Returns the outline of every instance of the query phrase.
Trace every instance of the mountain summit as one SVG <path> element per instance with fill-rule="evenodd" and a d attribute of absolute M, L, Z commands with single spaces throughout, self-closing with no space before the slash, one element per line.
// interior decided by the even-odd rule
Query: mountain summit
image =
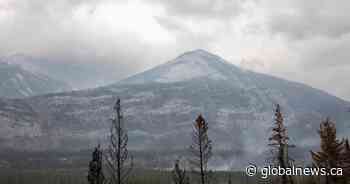
<path fill-rule="evenodd" d="M 203 78 L 215 80 L 228 80 L 231 74 L 235 72 L 242 72 L 237 67 L 229 63 L 220 57 L 201 49 L 187 52 L 168 62 L 164 64 L 158 66 L 152 69 L 141 73 L 122 81 L 124 83 L 146 83 L 150 82 L 167 83 L 177 82 L 195 79 Z"/>
<path fill-rule="evenodd" d="M 320 121 L 326 116 L 330 116 L 337 124 L 338 133 L 341 138 L 349 134 L 350 128 L 348 122 L 350 115 L 347 111 L 350 103 L 321 91 L 305 85 L 254 72 L 242 70 L 219 57 L 202 50 L 197 50 L 183 54 L 171 61 L 112 85 L 88 90 L 46 95 L 17 100 L 0 99 L 0 150 L 77 150 L 89 149 L 97 144 L 99 140 L 105 140 L 110 127 L 110 117 L 116 96 L 122 99 L 123 111 L 130 138 L 130 149 L 140 150 L 151 153 L 159 152 L 155 160 L 170 160 L 165 163 L 171 163 L 176 158 L 167 150 L 182 150 L 191 139 L 192 124 L 197 114 L 202 114 L 209 124 L 211 138 L 214 142 L 216 154 L 226 150 L 229 154 L 214 155 L 216 166 L 229 168 L 228 160 L 233 160 L 233 165 L 239 168 L 245 167 L 246 163 L 253 162 L 258 164 L 262 159 L 260 154 L 265 154 L 274 117 L 273 110 L 274 104 L 281 104 L 291 142 L 297 146 L 297 154 L 294 158 L 301 160 L 308 156 L 311 148 L 319 144 L 317 131 Z M 162 150 L 168 151 L 163 154 Z M 146 158 L 147 163 L 151 160 Z"/>

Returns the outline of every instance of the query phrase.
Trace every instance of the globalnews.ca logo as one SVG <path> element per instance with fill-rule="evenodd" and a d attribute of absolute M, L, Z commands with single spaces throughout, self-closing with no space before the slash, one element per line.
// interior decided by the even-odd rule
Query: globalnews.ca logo
<path fill-rule="evenodd" d="M 254 176 L 260 173 L 261 174 L 261 178 L 266 179 L 270 176 L 284 176 L 282 175 L 291 176 L 342 176 L 343 172 L 342 168 L 334 168 L 326 169 L 328 168 L 310 167 L 297 167 L 293 165 L 292 167 L 283 168 L 279 166 L 278 167 L 270 166 L 259 168 L 255 165 L 251 164 L 246 168 L 246 174 L 249 176 Z"/>

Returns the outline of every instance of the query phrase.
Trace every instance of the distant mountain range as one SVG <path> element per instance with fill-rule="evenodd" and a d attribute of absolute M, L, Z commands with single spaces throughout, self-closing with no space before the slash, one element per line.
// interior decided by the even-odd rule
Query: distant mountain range
<path fill-rule="evenodd" d="M 61 58 L 57 59 L 53 57 L 49 58 L 40 57 L 36 57 L 23 54 L 14 54 L 12 55 L 0 57 L 0 61 L 16 65 L 29 72 L 42 74 L 47 76 L 50 78 L 58 80 L 67 84 L 75 90 L 79 90 L 98 87 L 106 85 L 111 84 L 121 79 L 121 76 L 125 75 L 123 68 L 123 66 L 102 62 L 76 61 L 65 60 Z M 116 68 L 121 70 L 116 71 Z"/>
<path fill-rule="evenodd" d="M 350 103 L 327 93 L 302 84 L 283 80 L 278 78 L 241 69 L 227 62 L 220 57 L 202 50 L 195 50 L 184 54 L 164 64 L 111 85 L 94 89 L 45 95 L 17 100 L 4 99 L 0 100 L 0 149 L 27 150 L 31 151 L 38 150 L 80 150 L 93 147 L 99 141 L 104 144 L 109 130 L 112 107 L 117 97 L 121 98 L 130 139 L 129 146 L 134 150 L 156 151 L 161 150 L 180 150 L 186 148 L 191 140 L 192 124 L 197 115 L 201 113 L 209 123 L 209 135 L 214 143 L 215 151 L 225 150 L 231 153 L 229 161 L 227 157 L 217 155 L 213 164 L 217 167 L 243 166 L 251 162 L 262 162 L 264 159 L 262 155 L 266 155 L 268 140 L 273 121 L 273 109 L 275 104 L 279 103 L 282 107 L 292 144 L 297 144 L 295 157 L 303 159 L 307 157 L 310 149 L 318 146 L 318 136 L 317 131 L 321 120 L 328 116 L 337 122 L 339 136 L 349 135 L 350 129 L 350 115 L 347 111 Z"/>
<path fill-rule="evenodd" d="M 32 96 L 49 93 L 68 91 L 71 90 L 71 87 L 65 83 L 49 77 L 43 74 L 26 70 L 21 67 L 21 66 L 14 64 L 0 61 L 0 97 L 11 98 L 19 98 Z"/>

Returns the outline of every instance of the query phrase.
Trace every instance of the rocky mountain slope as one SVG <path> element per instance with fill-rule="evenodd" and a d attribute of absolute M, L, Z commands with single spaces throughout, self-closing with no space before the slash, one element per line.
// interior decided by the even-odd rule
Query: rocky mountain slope
<path fill-rule="evenodd" d="M 106 84 L 111 84 L 120 79 L 120 72 L 115 71 L 124 71 L 121 66 L 116 66 L 106 62 L 75 61 L 65 60 L 58 59 L 54 57 L 37 57 L 24 54 L 14 54 L 11 55 L 0 57 L 0 61 L 6 62 L 20 66 L 24 70 L 34 73 L 39 73 L 47 76 L 50 78 L 58 80 L 63 82 L 69 85 L 75 90 L 79 90 L 98 87 L 108 85 Z"/>
<path fill-rule="evenodd" d="M 38 95 L 42 94 L 67 91 L 71 89 L 68 85 L 63 82 L 50 78 L 47 76 L 39 73 L 35 73 L 24 69 L 21 66 L 0 61 L 0 97 L 11 98 L 19 98 Z"/>
<path fill-rule="evenodd" d="M 104 142 L 108 134 L 111 114 L 114 101 L 117 97 L 121 98 L 130 139 L 129 146 L 135 150 L 162 150 L 183 149 L 187 147 L 191 138 L 192 124 L 197 115 L 201 113 L 209 121 L 210 134 L 216 151 L 227 150 L 232 154 L 232 164 L 238 165 L 244 165 L 253 160 L 262 160 L 261 155 L 266 152 L 267 141 L 273 121 L 273 106 L 278 103 L 282 106 L 292 143 L 297 145 L 296 153 L 298 157 L 304 158 L 308 154 L 308 150 L 318 144 L 318 137 L 317 132 L 321 119 L 329 116 L 336 121 L 340 136 L 349 135 L 350 127 L 348 122 L 350 115 L 347 111 L 350 103 L 321 91 L 305 85 L 241 69 L 229 63 L 217 56 L 202 50 L 196 50 L 182 55 L 169 62 L 109 86 L 88 90 L 38 96 L 21 100 L 0 99 L 0 145 L 1 149 L 30 150 L 76 150 L 90 148 L 99 142 Z M 221 157 L 216 159 L 216 167 L 223 167 L 231 164 Z"/>

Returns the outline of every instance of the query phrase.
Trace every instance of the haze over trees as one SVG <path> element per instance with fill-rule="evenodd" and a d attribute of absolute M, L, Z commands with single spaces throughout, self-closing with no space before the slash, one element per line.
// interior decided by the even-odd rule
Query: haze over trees
<path fill-rule="evenodd" d="M 44 183 L 55 184 L 59 184 L 63 183 L 68 184 L 82 184 L 87 182 L 90 184 L 159 184 L 165 183 L 176 184 L 222 184 L 226 183 L 251 184 L 265 183 L 272 184 L 349 184 L 350 152 L 350 146 L 347 138 L 341 139 L 337 138 L 337 132 L 335 123 L 328 118 L 321 122 L 319 131 L 321 146 L 318 152 L 311 151 L 313 167 L 326 168 L 329 173 L 331 168 L 343 168 L 343 176 L 315 176 L 311 177 L 295 176 L 297 177 L 283 176 L 273 177 L 273 180 L 263 180 L 248 177 L 239 171 L 217 171 L 211 172 L 208 168 L 208 164 L 213 154 L 212 149 L 212 142 L 209 136 L 209 125 L 202 115 L 198 116 L 193 124 L 189 128 L 193 127 L 192 136 L 192 141 L 189 150 L 188 160 L 184 159 L 175 161 L 171 172 L 167 169 L 139 168 L 135 169 L 133 159 L 128 150 L 128 136 L 122 111 L 121 99 L 118 99 L 114 105 L 109 138 L 107 142 L 108 146 L 104 149 L 99 145 L 93 150 L 92 158 L 89 162 L 85 181 L 80 179 L 81 174 L 63 174 L 58 177 L 54 174 L 49 172 L 44 174 L 48 182 L 42 182 L 36 179 L 35 173 L 30 173 L 30 176 L 16 175 L 15 179 L 10 178 L 11 173 L 6 176 L 9 179 L 3 180 L 0 172 L 0 183 L 13 184 L 21 184 L 25 181 L 30 181 L 25 184 L 39 184 Z M 272 148 L 274 161 L 273 166 L 284 168 L 292 167 L 294 160 L 290 158 L 288 148 L 295 147 L 289 143 L 289 139 L 283 116 L 281 105 L 276 105 L 274 112 L 274 124 L 272 128 L 272 134 L 269 138 L 269 144 Z M 188 161 L 191 170 L 187 170 L 187 162 L 182 161 Z"/>
<path fill-rule="evenodd" d="M 88 180 L 90 184 L 104 184 L 106 180 L 108 184 L 126 184 L 131 173 L 133 165 L 133 160 L 130 156 L 127 148 L 128 138 L 123 120 L 121 108 L 121 102 L 119 98 L 113 108 L 114 112 L 112 120 L 112 126 L 110 130 L 109 145 L 107 149 L 105 158 L 108 181 L 103 174 L 102 151 L 100 146 L 96 147 L 89 165 Z M 319 132 L 321 143 L 321 150 L 317 152 L 311 151 L 314 167 L 322 168 L 326 168 L 329 174 L 332 168 L 341 168 L 345 171 L 343 176 L 315 176 L 311 177 L 307 180 L 302 180 L 300 175 L 296 180 L 291 176 L 285 175 L 272 177 L 272 180 L 263 181 L 273 184 L 294 184 L 295 182 L 305 184 L 311 183 L 324 184 L 346 184 L 349 180 L 349 172 L 350 148 L 348 139 L 341 140 L 337 140 L 335 124 L 328 117 L 325 121 L 321 122 Z M 208 170 L 208 162 L 212 156 L 212 142 L 208 135 L 208 124 L 201 114 L 199 115 L 193 124 L 192 138 L 192 142 L 189 149 L 191 154 L 188 161 L 192 170 L 189 173 L 185 168 L 183 162 L 176 160 L 173 169 L 169 174 L 173 184 L 190 184 L 191 182 L 203 184 L 215 183 L 219 182 L 211 177 L 216 173 Z M 294 166 L 294 160 L 289 157 L 289 148 L 296 147 L 290 144 L 280 104 L 277 104 L 274 113 L 274 125 L 272 128 L 272 134 L 269 138 L 269 144 L 272 148 L 272 166 L 286 169 Z M 234 183 L 230 171 L 226 183 Z M 249 180 L 245 180 L 247 184 Z"/>

